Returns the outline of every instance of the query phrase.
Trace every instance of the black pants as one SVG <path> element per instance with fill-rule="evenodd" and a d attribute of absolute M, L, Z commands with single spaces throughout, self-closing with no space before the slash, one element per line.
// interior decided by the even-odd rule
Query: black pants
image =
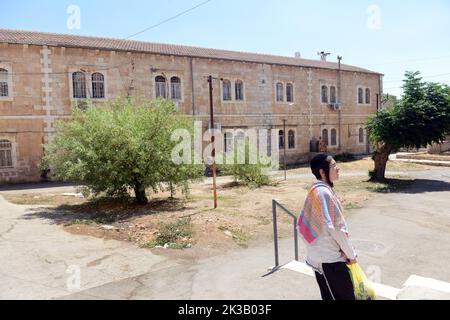
<path fill-rule="evenodd" d="M 316 279 L 319 285 L 321 294 L 323 300 L 355 300 L 353 286 L 349 272 L 348 268 L 344 262 L 337 262 L 335 263 L 326 263 L 322 264 L 322 268 L 324 273 L 322 276 L 319 272 L 315 272 Z"/>

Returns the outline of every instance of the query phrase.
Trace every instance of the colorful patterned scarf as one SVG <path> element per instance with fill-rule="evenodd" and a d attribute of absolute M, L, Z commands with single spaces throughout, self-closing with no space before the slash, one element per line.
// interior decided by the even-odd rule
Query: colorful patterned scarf
<path fill-rule="evenodd" d="M 340 201 L 330 186 L 321 181 L 317 181 L 311 188 L 305 201 L 304 207 L 300 214 L 297 223 L 297 230 L 309 244 L 313 243 L 320 235 L 323 231 L 325 226 L 331 229 L 339 230 L 348 233 L 346 223 L 343 214 L 343 210 Z"/>

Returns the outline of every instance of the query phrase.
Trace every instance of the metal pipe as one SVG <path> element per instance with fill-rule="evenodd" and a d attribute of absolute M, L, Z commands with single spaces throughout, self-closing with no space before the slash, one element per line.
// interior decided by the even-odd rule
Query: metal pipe
<path fill-rule="evenodd" d="M 215 145 L 214 147 L 215 138 L 214 131 L 215 133 L 214 126 L 213 104 L 213 90 L 212 81 L 213 79 L 211 75 L 208 78 L 209 85 L 210 107 L 210 120 L 212 132 L 211 138 L 212 150 L 211 154 L 213 163 L 212 162 L 213 180 L 213 187 L 214 205 L 214 209 L 218 208 L 217 207 L 217 200 L 216 179 L 216 172 L 215 151 Z"/>
<path fill-rule="evenodd" d="M 279 266 L 279 262 L 278 245 L 277 225 L 277 219 L 276 208 L 277 202 L 274 200 L 272 200 L 272 205 L 273 219 L 274 237 L 274 241 L 275 259 L 275 268 Z"/>

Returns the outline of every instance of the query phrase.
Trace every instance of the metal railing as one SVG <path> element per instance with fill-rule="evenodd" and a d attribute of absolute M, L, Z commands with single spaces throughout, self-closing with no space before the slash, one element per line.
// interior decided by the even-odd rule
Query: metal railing
<path fill-rule="evenodd" d="M 283 211 L 293 218 L 294 243 L 294 248 L 295 260 L 298 261 L 298 244 L 297 221 L 297 217 L 280 203 L 274 199 L 272 201 L 273 220 L 274 236 L 275 261 L 275 266 L 271 269 L 273 270 L 277 269 L 279 266 L 279 261 L 278 242 L 277 219 L 277 207 L 281 208 Z"/>

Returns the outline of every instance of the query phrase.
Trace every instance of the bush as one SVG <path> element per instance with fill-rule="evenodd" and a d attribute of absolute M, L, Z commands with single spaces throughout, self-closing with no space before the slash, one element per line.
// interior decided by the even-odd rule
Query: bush
<path fill-rule="evenodd" d="M 145 246 L 151 248 L 158 246 L 166 246 L 173 249 L 177 249 L 186 248 L 191 246 L 191 239 L 193 235 L 192 229 L 191 222 L 189 218 L 185 218 L 173 223 L 160 223 L 159 234 L 155 240 Z"/>
<path fill-rule="evenodd" d="M 356 160 L 356 159 L 353 154 L 345 152 L 334 156 L 335 161 L 338 162 L 348 162 Z"/>
<path fill-rule="evenodd" d="M 271 182 L 270 178 L 264 171 L 270 168 L 271 164 L 267 157 L 263 159 L 264 163 L 270 163 L 267 165 L 263 165 L 259 158 L 256 164 L 250 163 L 250 152 L 256 152 L 256 151 L 246 138 L 245 144 L 236 150 L 233 155 L 234 157 L 234 163 L 221 165 L 221 169 L 224 174 L 233 176 L 236 182 L 240 182 L 242 184 L 253 187 L 260 187 L 264 185 L 269 185 Z M 245 161 L 237 161 L 240 159 Z"/>

